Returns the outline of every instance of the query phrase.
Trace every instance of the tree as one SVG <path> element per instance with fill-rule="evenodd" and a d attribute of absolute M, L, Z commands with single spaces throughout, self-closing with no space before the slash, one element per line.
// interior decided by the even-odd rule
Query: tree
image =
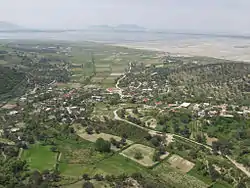
<path fill-rule="evenodd" d="M 156 138 L 158 137 L 154 137 L 151 139 L 151 143 L 156 147 L 158 147 L 160 145 L 160 141 Z"/>
<path fill-rule="evenodd" d="M 93 134 L 93 128 L 92 127 L 88 127 L 85 129 L 88 134 Z"/>
<path fill-rule="evenodd" d="M 95 180 L 98 181 L 103 181 L 104 179 L 104 177 L 102 175 L 98 174 L 97 173 L 94 177 Z"/>
<path fill-rule="evenodd" d="M 160 161 L 160 153 L 157 151 L 155 151 L 153 157 L 153 161 Z"/>
<path fill-rule="evenodd" d="M 134 156 L 135 159 L 139 160 L 143 159 L 143 156 L 141 152 L 139 151 L 137 151 Z"/>
<path fill-rule="evenodd" d="M 54 146 L 49 149 L 53 152 L 57 152 L 57 148 Z"/>
<path fill-rule="evenodd" d="M 83 174 L 82 177 L 84 180 L 90 180 L 90 178 L 88 174 Z"/>
<path fill-rule="evenodd" d="M 216 181 L 219 177 L 220 179 L 220 175 L 219 172 L 216 171 L 214 167 L 215 166 L 213 166 L 209 164 L 209 170 L 208 168 L 209 172 L 210 176 L 211 176 L 212 181 Z"/>
<path fill-rule="evenodd" d="M 97 151 L 102 152 L 110 152 L 111 148 L 111 145 L 109 141 L 106 141 L 102 138 L 98 138 L 96 141 L 95 146 Z"/>
<path fill-rule="evenodd" d="M 84 183 L 82 187 L 83 188 L 94 188 L 94 186 L 91 182 L 87 181 L 85 182 Z"/>
<path fill-rule="evenodd" d="M 35 171 L 34 171 L 30 177 L 29 180 L 31 184 L 36 185 L 40 185 L 42 182 L 43 181 L 42 176 L 40 173 L 41 172 Z"/>
<path fill-rule="evenodd" d="M 164 155 L 166 152 L 166 148 L 162 145 L 160 145 L 159 149 L 158 147 L 160 155 Z"/>

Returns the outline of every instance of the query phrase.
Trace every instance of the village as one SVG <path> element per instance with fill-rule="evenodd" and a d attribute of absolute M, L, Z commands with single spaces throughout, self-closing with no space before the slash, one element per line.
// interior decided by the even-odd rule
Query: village
<path fill-rule="evenodd" d="M 181 66 L 186 67 L 180 71 L 191 69 L 198 63 L 197 61 L 188 68 L 186 66 L 187 59 L 181 61 L 179 57 L 161 57 L 158 65 L 146 65 L 141 62 L 129 61 L 123 73 L 112 72 L 114 83 L 102 84 L 94 80 L 97 76 L 98 66 L 92 61 L 88 61 L 92 67 L 92 74 L 83 76 L 84 80 L 80 83 L 73 77 L 74 71 L 84 69 L 83 65 L 72 65 L 68 59 L 59 60 L 55 66 L 42 68 L 39 63 L 52 62 L 48 57 L 38 57 L 32 64 L 40 69 L 32 74 L 42 74 L 38 77 L 30 76 L 26 92 L 15 98 L 2 103 L 0 113 L 0 132 L 1 154 L 6 160 L 8 156 L 15 156 L 19 159 L 25 160 L 31 169 L 56 171 L 61 173 L 60 180 L 66 182 L 79 181 L 83 179 L 82 175 L 93 176 L 103 172 L 103 176 L 113 174 L 112 168 L 105 168 L 105 163 L 123 164 L 124 166 L 117 165 L 113 168 L 124 173 L 131 172 L 142 172 L 149 169 L 154 173 L 160 174 L 168 181 L 181 186 L 181 182 L 186 181 L 193 187 L 204 187 L 217 184 L 236 185 L 246 181 L 250 177 L 247 142 L 249 131 L 243 131 L 242 127 L 249 125 L 250 106 L 239 98 L 239 103 L 232 100 L 216 100 L 217 94 L 213 97 L 208 95 L 202 98 L 194 97 L 197 93 L 189 94 L 193 88 L 177 84 L 185 81 L 173 80 Z M 69 47 L 52 47 L 47 48 L 57 54 L 59 48 L 69 59 L 74 50 Z M 51 157 L 44 161 L 35 155 L 41 150 Z M 14 52 L 27 58 L 27 52 Z M 97 168 L 94 163 L 99 160 L 103 162 Z M 213 86 L 215 90 L 220 87 L 216 82 Z M 44 69 L 52 71 L 43 75 Z M 88 160 L 80 155 L 88 155 Z M 171 174 L 175 172 L 175 179 Z M 238 153 L 241 147 L 243 152 Z M 13 48 L 18 50 L 18 45 Z M 44 50 L 39 47 L 34 49 Z M 237 174 L 236 178 L 231 174 Z M 37 54 L 32 54 L 33 58 Z"/>

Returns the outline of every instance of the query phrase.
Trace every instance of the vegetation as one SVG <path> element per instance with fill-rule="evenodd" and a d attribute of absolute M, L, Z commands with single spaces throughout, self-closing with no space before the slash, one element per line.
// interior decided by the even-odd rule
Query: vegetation
<path fill-rule="evenodd" d="M 250 167 L 249 148 L 250 123 L 249 118 L 249 64 L 199 57 L 164 57 L 157 52 L 144 51 L 87 42 L 82 44 L 70 44 L 59 42 L 55 45 L 48 42 L 23 42 L 3 44 L 0 51 L 1 94 L 0 98 L 3 103 L 0 112 L 0 184 L 4 187 L 74 187 L 125 187 L 129 185 L 144 187 L 249 187 L 249 177 L 246 170 Z"/>
<path fill-rule="evenodd" d="M 98 138 L 95 144 L 96 148 L 97 151 L 102 152 L 110 152 L 111 148 L 111 145 L 109 141 L 106 141 L 102 138 Z"/>

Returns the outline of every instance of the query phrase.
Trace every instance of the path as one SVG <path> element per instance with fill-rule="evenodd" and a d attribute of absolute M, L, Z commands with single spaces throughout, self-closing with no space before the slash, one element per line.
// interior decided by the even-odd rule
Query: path
<path fill-rule="evenodd" d="M 241 164 L 237 162 L 228 156 L 226 155 L 225 157 L 239 169 L 243 172 L 249 177 L 250 177 L 250 173 L 247 169 L 246 167 L 245 167 Z"/>
<path fill-rule="evenodd" d="M 125 122 L 132 125 L 144 130 L 148 131 L 149 134 L 155 134 L 162 135 L 162 133 L 157 131 L 146 128 L 131 122 L 127 120 L 123 119 L 118 116 L 117 111 L 120 109 L 115 109 L 117 110 L 113 111 L 114 115 L 114 119 Z M 234 164 L 236 168 L 237 168 L 247 175 L 249 177 L 250 177 L 250 173 L 247 169 L 247 168 L 242 165 L 243 164 L 238 163 L 234 160 L 230 158 L 230 157 L 226 155 L 225 157 L 232 163 Z M 167 135 L 172 136 L 174 136 L 188 141 L 204 147 L 207 149 L 209 149 L 211 151 L 213 150 L 212 147 L 209 146 L 198 142 L 187 138 L 176 134 L 172 134 L 168 133 Z M 219 154 L 222 156 L 223 156 L 220 152 Z"/>
<path fill-rule="evenodd" d="M 123 90 L 119 87 L 120 82 L 126 77 L 126 72 L 121 78 L 117 80 L 116 87 L 119 91 L 118 92 L 119 96 L 120 94 L 120 98 L 123 98 L 124 96 L 122 93 Z M 132 65 L 130 61 L 129 65 L 129 69 L 128 73 L 130 73 L 132 68 Z"/>
<path fill-rule="evenodd" d="M 22 155 L 23 151 L 23 148 L 20 148 L 19 151 L 18 157 L 16 158 L 20 159 Z"/>
<path fill-rule="evenodd" d="M 3 151 L 2 150 L 2 155 L 4 158 L 4 162 L 7 158 L 7 157 Z"/>

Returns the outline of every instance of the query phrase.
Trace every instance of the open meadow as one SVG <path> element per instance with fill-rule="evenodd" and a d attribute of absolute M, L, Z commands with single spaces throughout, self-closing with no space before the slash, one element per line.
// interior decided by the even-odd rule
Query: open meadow
<path fill-rule="evenodd" d="M 122 155 L 146 167 L 148 167 L 152 166 L 158 162 L 156 162 L 153 161 L 153 156 L 155 149 L 150 147 L 139 144 L 134 144 L 125 150 L 121 152 L 121 156 Z M 139 152 L 142 156 L 141 159 L 136 159 L 135 155 Z"/>
<path fill-rule="evenodd" d="M 54 168 L 56 163 L 56 159 L 57 153 L 51 151 L 50 148 L 53 146 L 43 146 L 39 144 L 33 144 L 35 145 L 31 145 L 29 149 L 23 151 L 21 158 L 24 160 L 26 160 L 28 164 L 31 169 L 36 170 L 42 171 L 48 169 L 52 169 Z"/>

